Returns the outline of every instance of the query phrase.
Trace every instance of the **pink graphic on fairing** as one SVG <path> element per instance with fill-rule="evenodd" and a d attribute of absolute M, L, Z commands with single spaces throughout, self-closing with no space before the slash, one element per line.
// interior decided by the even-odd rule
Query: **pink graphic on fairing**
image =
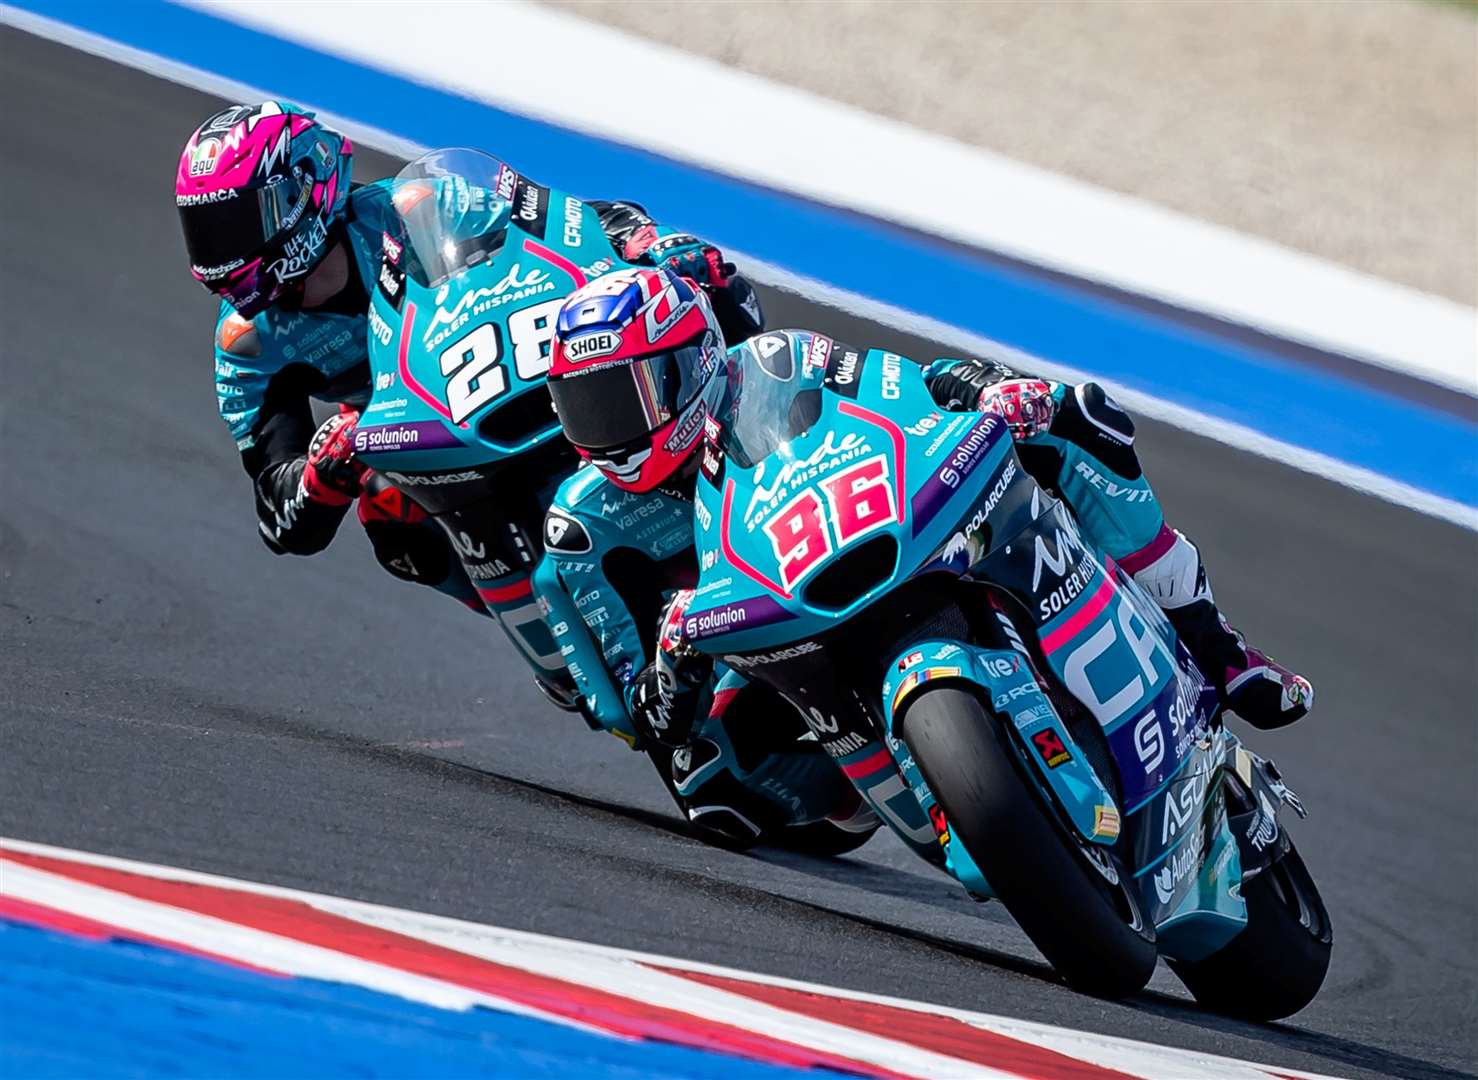
<path fill-rule="evenodd" d="M 770 592 L 786 599 L 793 599 L 792 593 L 761 573 L 738 555 L 729 540 L 732 506 L 736 483 L 730 478 L 726 483 L 723 498 L 719 531 L 721 546 L 726 559 L 738 570 Z"/>
<path fill-rule="evenodd" d="M 398 355 L 398 372 L 402 381 L 418 397 L 439 414 L 448 420 L 452 420 L 452 415 L 448 406 L 429 393 L 410 372 L 408 361 L 408 352 L 417 309 L 414 303 L 407 301 L 402 322 L 401 336 Z M 468 424 L 464 421 L 459 426 L 465 429 Z"/>
<path fill-rule="evenodd" d="M 259 170 L 266 176 L 275 168 L 289 164 L 292 135 L 311 126 L 313 121 L 305 116 L 284 114 L 276 102 L 269 102 L 221 132 L 205 128 L 193 136 L 181 156 L 177 172 L 176 195 L 180 196 L 204 194 L 245 187 Z"/>
<path fill-rule="evenodd" d="M 894 491 L 897 523 L 901 524 L 905 521 L 907 510 L 905 502 L 899 495 L 906 490 L 906 444 L 904 434 L 898 425 L 886 417 L 848 401 L 839 401 L 837 408 L 844 414 L 864 421 L 882 429 L 892 441 L 896 480 Z"/>
<path fill-rule="evenodd" d="M 523 243 L 524 250 L 555 266 L 571 277 L 577 289 L 587 283 L 587 279 L 583 271 L 576 265 L 565 258 L 531 239 L 526 238 Z"/>

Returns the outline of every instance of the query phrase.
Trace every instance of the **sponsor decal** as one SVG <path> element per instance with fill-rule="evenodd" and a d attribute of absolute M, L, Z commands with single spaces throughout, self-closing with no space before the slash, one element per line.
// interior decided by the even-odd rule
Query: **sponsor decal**
<path fill-rule="evenodd" d="M 385 371 L 377 374 L 374 383 L 376 392 L 386 391 L 393 386 L 396 380 L 396 376 L 393 372 Z M 373 404 L 367 411 L 383 411 L 396 407 L 403 408 L 407 405 L 406 399 L 396 399 L 395 403 L 379 401 L 377 410 Z"/>
<path fill-rule="evenodd" d="M 916 651 L 909 654 L 899 661 L 898 666 L 898 671 L 903 672 L 909 667 L 923 662 L 924 657 L 922 651 Z"/>
<path fill-rule="evenodd" d="M 677 452 L 688 449 L 697 439 L 701 433 L 704 419 L 707 414 L 706 402 L 700 398 L 689 408 L 686 415 L 680 420 L 667 440 L 663 444 L 665 452 Z"/>
<path fill-rule="evenodd" d="M 192 265 L 192 269 L 200 276 L 206 278 L 218 278 L 245 265 L 245 259 L 238 258 L 226 263 L 212 266 Z M 256 297 L 257 293 L 255 291 L 250 297 L 242 299 L 243 304 Z"/>
<path fill-rule="evenodd" d="M 945 660 L 961 654 L 964 651 L 959 645 L 947 644 L 942 646 L 932 654 L 932 659 L 941 660 Z"/>
<path fill-rule="evenodd" d="M 1179 833 L 1196 822 L 1210 781 L 1211 769 L 1193 774 L 1165 796 L 1161 843 L 1167 844 Z"/>
<path fill-rule="evenodd" d="M 393 264 L 399 265 L 403 252 L 403 248 L 401 244 L 391 237 L 389 233 L 382 233 L 382 250 L 384 258 Z"/>
<path fill-rule="evenodd" d="M 1096 805 L 1094 809 L 1094 823 L 1092 831 L 1093 836 L 1107 838 L 1111 840 L 1119 838 L 1122 825 L 1120 815 L 1115 807 L 1103 805 Z"/>
<path fill-rule="evenodd" d="M 821 335 L 813 335 L 804 362 L 804 375 L 809 376 L 813 371 L 824 370 L 828 363 L 833 345 L 832 340 Z"/>
<path fill-rule="evenodd" d="M 1204 841 L 1199 829 L 1182 846 L 1178 851 L 1168 858 L 1154 876 L 1154 883 L 1156 894 L 1162 904 L 1168 904 L 1173 898 L 1177 887 L 1194 872 L 1199 863 Z"/>
<path fill-rule="evenodd" d="M 1129 485 L 1122 485 L 1104 476 L 1085 462 L 1080 460 L 1075 466 L 1075 472 L 1082 477 L 1094 488 L 1104 493 L 1107 497 L 1129 503 L 1150 503 L 1154 496 L 1149 488 Z"/>
<path fill-rule="evenodd" d="M 401 310 L 404 298 L 404 289 L 405 273 L 398 267 L 382 260 L 377 281 L 377 286 L 381 294 L 392 306 L 397 312 Z"/>
<path fill-rule="evenodd" d="M 326 242 L 327 231 L 321 218 L 315 218 L 304 232 L 290 238 L 284 248 L 283 255 L 269 266 L 268 270 L 281 283 L 300 277 L 310 269 Z"/>
<path fill-rule="evenodd" d="M 1017 673 L 1020 669 L 1020 658 L 1013 654 L 990 657 L 982 661 L 982 666 L 987 673 L 997 678 L 1006 678 Z"/>
<path fill-rule="evenodd" d="M 1048 768 L 1054 769 L 1072 760 L 1072 756 L 1066 748 L 1058 731 L 1052 726 L 1033 733 L 1030 738 L 1039 755 Z"/>
<path fill-rule="evenodd" d="M 754 474 L 754 487 L 743 515 L 746 527 L 752 530 L 792 491 L 810 483 L 823 474 L 868 453 L 871 446 L 864 437 L 855 433 L 847 433 L 838 439 L 834 431 L 827 431 L 821 444 L 805 457 L 787 461 L 777 469 L 773 479 L 768 479 L 767 474 L 775 459 L 771 456 L 761 461 Z"/>
<path fill-rule="evenodd" d="M 582 203 L 577 199 L 571 196 L 566 196 L 563 205 L 563 216 L 562 239 L 564 246 L 574 248 L 580 247 L 582 242 L 582 233 L 584 212 Z"/>
<path fill-rule="evenodd" d="M 215 173 L 221 150 L 221 141 L 216 138 L 207 138 L 200 141 L 197 145 L 191 156 L 189 175 L 193 177 Z"/>
<path fill-rule="evenodd" d="M 902 359 L 899 355 L 891 353 L 884 353 L 881 358 L 881 395 L 886 400 L 897 400 L 901 394 Z"/>
<path fill-rule="evenodd" d="M 438 421 L 421 422 L 357 427 L 354 434 L 355 451 L 360 453 L 391 452 L 409 449 L 442 449 L 460 446 L 461 442 Z"/>
<path fill-rule="evenodd" d="M 391 471 L 383 473 L 390 481 L 398 486 L 441 486 L 462 483 L 482 479 L 482 474 L 476 470 L 446 474 L 408 474 Z"/>
<path fill-rule="evenodd" d="M 555 282 L 537 266 L 524 276 L 519 263 L 514 263 L 504 278 L 489 288 L 479 287 L 462 292 L 450 308 L 443 306 L 446 296 L 438 294 L 437 301 L 439 306 L 429 321 L 423 333 L 423 344 L 429 349 L 439 345 L 474 316 L 503 305 L 554 290 Z"/>
<path fill-rule="evenodd" d="M 999 476 L 987 494 L 984 501 L 964 526 L 951 536 L 942 553 L 942 559 L 949 560 L 961 554 L 969 554 L 971 562 L 983 555 L 984 551 L 972 550 L 971 542 L 996 508 L 1017 473 L 1016 457 L 1010 456 Z"/>
<path fill-rule="evenodd" d="M 717 549 L 707 549 L 703 551 L 700 561 L 700 569 L 705 572 L 715 566 L 720 558 Z M 705 591 L 700 588 L 700 592 Z"/>
<path fill-rule="evenodd" d="M 724 577 L 704 584 L 696 590 L 695 595 L 703 595 L 727 589 L 733 585 L 733 579 L 729 576 Z"/>
<path fill-rule="evenodd" d="M 1245 835 L 1255 850 L 1263 851 L 1278 837 L 1277 809 L 1265 792 L 1258 791 L 1259 807 Z"/>
<path fill-rule="evenodd" d="M 717 487 L 723 472 L 724 456 L 717 446 L 710 442 L 705 442 L 700 455 L 700 469 L 702 474 L 709 483 Z"/>
<path fill-rule="evenodd" d="M 694 514 L 702 530 L 706 530 L 710 528 L 712 524 L 712 514 L 701 495 L 694 500 Z"/>
<path fill-rule="evenodd" d="M 177 207 L 185 207 L 212 204 L 233 200 L 239 197 L 239 191 L 233 187 L 209 192 L 177 195 L 176 200 Z"/>
<path fill-rule="evenodd" d="M 515 199 L 516 207 L 514 217 L 521 228 L 540 237 L 544 236 L 549 192 L 547 188 L 524 180 L 520 185 Z"/>
<path fill-rule="evenodd" d="M 381 346 L 389 346 L 393 336 L 393 330 L 384 320 L 372 306 L 368 313 L 369 328 L 372 336 Z M 379 386 L 377 381 L 377 388 L 384 388 Z M 384 383 L 388 386 L 389 382 Z"/>
<path fill-rule="evenodd" d="M 513 198 L 518 179 L 517 173 L 506 164 L 500 164 L 500 169 L 494 187 L 496 195 L 502 200 L 511 202 Z"/>
<path fill-rule="evenodd" d="M 923 437 L 936 428 L 942 421 L 942 415 L 936 411 L 932 411 L 914 424 L 904 426 L 904 430 L 910 435 L 917 437 Z"/>
<path fill-rule="evenodd" d="M 745 670 L 774 663 L 791 660 L 820 651 L 822 647 L 818 643 L 807 641 L 797 645 L 763 653 L 748 655 L 727 655 L 723 657 L 725 662 L 736 669 Z M 837 730 L 833 726 L 832 731 Z"/>
<path fill-rule="evenodd" d="M 827 384 L 834 392 L 853 399 L 857 398 L 865 359 L 855 351 L 847 349 L 838 358 L 833 350 L 833 368 L 827 379 Z"/>
<path fill-rule="evenodd" d="M 578 362 L 595 357 L 605 356 L 615 352 L 621 346 L 621 338 L 617 333 L 607 330 L 601 330 L 568 339 L 564 344 L 564 357 L 571 362 Z"/>
<path fill-rule="evenodd" d="M 563 554 L 585 554 L 591 552 L 593 545 L 589 535 L 585 528 L 578 520 L 555 509 L 550 509 L 546 515 L 544 526 L 544 543 L 547 550 Z"/>
<path fill-rule="evenodd" d="M 989 452 L 1005 431 L 1000 418 L 990 415 L 979 416 L 965 435 L 950 451 L 938 469 L 917 491 L 911 502 L 916 536 L 933 518 Z"/>
<path fill-rule="evenodd" d="M 688 614 L 684 626 L 686 635 L 691 641 L 719 635 L 732 630 L 754 628 L 792 619 L 793 615 L 768 596 L 762 596 Z"/>

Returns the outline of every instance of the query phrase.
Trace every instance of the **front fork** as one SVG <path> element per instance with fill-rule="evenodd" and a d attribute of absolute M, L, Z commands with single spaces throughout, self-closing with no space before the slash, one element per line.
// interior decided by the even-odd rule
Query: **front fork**
<path fill-rule="evenodd" d="M 994 712 L 1008 719 L 1024 757 L 1032 763 L 1034 778 L 1061 810 L 1065 819 L 1085 842 L 1111 847 L 1119 838 L 1123 825 L 1119 807 L 1036 679 L 1027 650 L 986 648 L 954 639 L 933 639 L 914 643 L 891 662 L 882 689 L 886 744 L 934 830 L 948 869 L 973 894 L 991 896 L 988 882 L 961 843 L 955 842 L 943 813 L 927 787 L 904 742 L 896 737 L 896 720 L 908 701 L 934 682 L 974 688 Z M 1014 643 L 1020 639 L 1005 612 L 997 612 L 1008 640 Z"/>

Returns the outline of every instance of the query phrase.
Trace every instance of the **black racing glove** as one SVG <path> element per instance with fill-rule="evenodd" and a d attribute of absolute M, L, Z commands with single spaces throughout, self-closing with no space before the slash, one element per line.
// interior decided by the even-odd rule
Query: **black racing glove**
<path fill-rule="evenodd" d="M 948 411 L 979 410 L 984 391 L 994 384 L 1017 376 L 1016 372 L 1000 362 L 969 359 L 939 359 L 929 365 L 924 372 L 925 382 L 937 404 Z"/>
<path fill-rule="evenodd" d="M 655 657 L 633 679 L 632 717 L 641 739 L 677 748 L 688 744 L 702 704 L 703 692 L 713 667 L 712 658 L 697 652 L 683 637 L 682 622 L 693 595 L 692 590 L 680 590 L 666 606 L 661 621 Z"/>

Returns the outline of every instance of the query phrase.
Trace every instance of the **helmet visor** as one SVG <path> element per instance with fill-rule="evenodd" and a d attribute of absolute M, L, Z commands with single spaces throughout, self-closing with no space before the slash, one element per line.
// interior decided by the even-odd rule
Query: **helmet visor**
<path fill-rule="evenodd" d="M 271 240 L 295 226 L 308 209 L 312 188 L 295 174 L 278 178 L 257 189 L 224 189 L 213 192 L 176 196 L 192 271 L 209 285 L 213 285 L 242 265 Z"/>
<path fill-rule="evenodd" d="M 722 356 L 713 333 L 706 333 L 701 342 L 636 360 L 619 360 L 549 380 L 549 389 L 567 439 L 576 446 L 591 451 L 623 447 L 650 435 L 677 416 L 704 387 Z"/>

